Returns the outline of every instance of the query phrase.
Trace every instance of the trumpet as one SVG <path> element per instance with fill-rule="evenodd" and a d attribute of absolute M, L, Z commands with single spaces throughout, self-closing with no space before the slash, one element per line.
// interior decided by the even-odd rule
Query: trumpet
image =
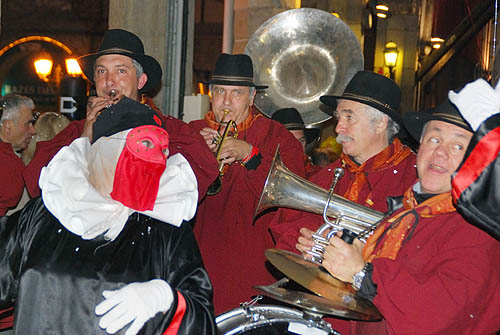
<path fill-rule="evenodd" d="M 230 111 L 227 109 L 223 110 L 224 115 L 222 119 L 219 124 L 218 131 L 217 129 L 218 136 L 214 138 L 213 143 L 217 144 L 217 149 L 215 153 L 216 159 L 219 165 L 219 174 L 216 179 L 209 187 L 207 191 L 207 195 L 211 196 L 216 194 L 220 192 L 222 185 L 222 178 L 224 174 L 224 166 L 225 164 L 220 161 L 220 156 L 221 150 L 227 137 L 232 135 L 233 139 L 238 137 L 238 131 L 236 123 L 233 119 L 225 123 L 225 128 L 223 133 L 221 136 L 220 133 L 221 127 L 223 126 L 225 118 Z M 230 130 L 233 130 L 231 134 Z"/>

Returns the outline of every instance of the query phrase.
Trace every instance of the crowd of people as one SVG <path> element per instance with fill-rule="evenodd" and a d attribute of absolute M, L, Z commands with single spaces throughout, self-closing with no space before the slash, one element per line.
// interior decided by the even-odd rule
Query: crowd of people
<path fill-rule="evenodd" d="M 367 70 L 356 73 L 340 96 L 321 96 L 321 102 L 335 110 L 337 142 L 342 145 L 341 157 L 321 168 L 312 164 L 309 155 L 320 133 L 307 128 L 296 108 L 287 107 L 266 118 L 253 104 L 257 93 L 268 88 L 255 82 L 252 61 L 248 55 L 220 54 L 209 83 L 211 107 L 203 119 L 187 123 L 162 113 L 152 102 L 151 93 L 161 85 L 162 69 L 157 60 L 146 54 L 140 37 L 121 29 L 108 30 L 96 52 L 79 58 L 79 63 L 97 95 L 88 99 L 86 119 L 63 124 L 36 145 L 34 152 L 26 151 L 35 133 L 39 133 L 33 100 L 17 94 L 0 98 L 0 241 L 0 318 L 0 330 L 12 328 L 15 334 L 217 334 L 215 316 L 239 307 L 259 294 L 252 286 L 273 284 L 278 273 L 265 258 L 266 248 L 284 249 L 309 258 L 314 233 L 324 222 L 323 216 L 298 209 L 275 209 L 256 214 L 261 194 L 277 149 L 288 170 L 324 189 L 329 189 L 336 169 L 345 171 L 333 191 L 347 200 L 385 214 L 365 243 L 357 238 L 351 244 L 333 234 L 322 255 L 322 267 L 334 277 L 352 286 L 358 298 L 370 301 L 383 317 L 377 322 L 352 321 L 334 317 L 325 318 L 340 334 L 495 334 L 500 328 L 500 226 L 497 158 L 500 150 L 500 88 L 478 79 L 428 111 L 400 113 L 401 91 L 395 81 Z M 403 144 L 402 137 L 410 136 L 420 143 L 417 154 Z"/>

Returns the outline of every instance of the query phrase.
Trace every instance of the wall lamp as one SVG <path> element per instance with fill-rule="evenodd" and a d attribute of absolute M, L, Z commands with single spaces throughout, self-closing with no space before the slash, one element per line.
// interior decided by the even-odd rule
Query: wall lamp
<path fill-rule="evenodd" d="M 391 41 L 387 43 L 386 44 L 384 50 L 384 60 L 385 66 L 389 68 L 389 70 L 390 78 L 394 80 L 395 78 L 395 74 L 394 67 L 396 66 L 398 57 L 399 51 L 395 42 Z"/>

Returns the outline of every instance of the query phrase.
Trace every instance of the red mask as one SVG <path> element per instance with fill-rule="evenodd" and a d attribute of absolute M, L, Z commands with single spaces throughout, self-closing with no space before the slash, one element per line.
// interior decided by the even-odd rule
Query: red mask
<path fill-rule="evenodd" d="M 134 128 L 127 135 L 126 142 L 118 161 L 113 184 L 113 189 L 110 195 L 113 199 L 132 209 L 139 211 L 153 210 L 159 187 L 160 179 L 166 167 L 166 162 L 168 154 L 169 135 L 165 129 L 155 126 L 147 125 Z"/>

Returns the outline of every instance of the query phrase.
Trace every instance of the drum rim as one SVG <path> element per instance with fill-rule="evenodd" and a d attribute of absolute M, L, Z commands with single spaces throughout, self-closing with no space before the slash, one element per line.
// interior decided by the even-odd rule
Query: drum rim
<path fill-rule="evenodd" d="M 274 305 L 256 305 L 258 306 L 241 307 L 230 310 L 221 314 L 216 317 L 216 325 L 218 334 L 231 335 L 239 334 L 243 331 L 247 331 L 261 327 L 267 324 L 280 323 L 289 323 L 293 322 L 303 324 L 309 327 L 314 327 L 327 333 L 327 334 L 331 334 L 327 326 L 322 325 L 312 320 L 305 319 L 303 312 L 297 309 L 289 307 Z M 231 326 L 234 328 L 228 329 L 218 329 L 226 322 L 237 316 L 242 316 L 245 318 L 239 322 L 241 323 L 233 325 L 229 324 L 225 326 Z M 252 313 L 259 312 L 263 314 L 266 312 L 265 319 L 256 321 L 251 318 L 245 317 L 245 309 Z M 275 317 L 272 313 L 279 313 L 279 317 Z M 245 321 L 243 324 L 240 322 Z"/>

